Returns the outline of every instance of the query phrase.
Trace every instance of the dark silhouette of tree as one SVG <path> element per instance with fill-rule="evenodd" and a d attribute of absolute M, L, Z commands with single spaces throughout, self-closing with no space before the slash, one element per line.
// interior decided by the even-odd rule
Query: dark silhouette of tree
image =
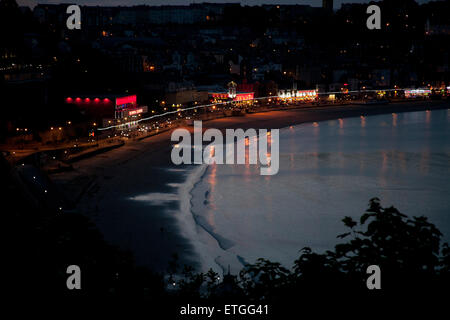
<path fill-rule="evenodd" d="M 250 301 L 281 306 L 278 310 L 287 310 L 295 304 L 294 300 L 300 297 L 306 301 L 319 297 L 323 300 L 327 298 L 344 303 L 343 300 L 355 302 L 370 299 L 385 303 L 413 297 L 427 298 L 438 294 L 447 288 L 449 283 L 450 249 L 447 243 L 440 245 L 442 233 L 425 217 L 414 217 L 410 218 L 393 207 L 383 208 L 378 197 L 370 200 L 368 209 L 356 222 L 350 217 L 345 217 L 342 221 L 349 231 L 337 237 L 348 240 L 335 246 L 334 250 L 318 253 L 314 252 L 309 248 L 302 248 L 300 257 L 295 261 L 292 271 L 275 262 L 264 259 L 258 259 L 255 264 L 248 264 L 240 273 L 240 280 L 234 279 L 234 284 L 243 289 L 242 302 Z M 366 283 L 368 277 L 367 268 L 371 265 L 377 265 L 381 268 L 382 290 L 368 290 Z M 190 290 L 201 289 L 201 279 L 189 275 L 187 282 L 191 279 L 194 286 L 190 286 Z M 207 293 L 212 293 L 219 284 L 209 281 Z M 206 294 L 207 299 L 213 297 L 215 301 L 221 301 L 221 295 Z M 186 289 L 186 283 L 182 283 Z"/>
<path fill-rule="evenodd" d="M 336 237 L 347 241 L 336 245 L 334 249 L 323 253 L 317 253 L 309 248 L 303 248 L 299 257 L 294 263 L 292 270 L 285 268 L 281 264 L 264 259 L 259 259 L 253 264 L 246 265 L 239 274 L 239 279 L 228 274 L 221 283 L 214 280 L 218 275 L 211 270 L 205 275 L 196 275 L 189 271 L 182 280 L 174 300 L 179 304 L 189 301 L 212 304 L 230 303 L 243 304 L 269 304 L 273 310 L 268 318 L 277 319 L 300 312 L 304 314 L 309 311 L 319 314 L 346 315 L 349 307 L 354 311 L 361 311 L 375 313 L 390 309 L 411 313 L 418 307 L 438 307 L 440 300 L 444 301 L 448 296 L 450 257 L 450 247 L 446 243 L 441 246 L 440 241 L 442 236 L 439 230 L 424 217 L 414 217 L 410 218 L 393 207 L 383 208 L 378 198 L 372 198 L 369 203 L 369 209 L 356 221 L 350 217 L 345 217 L 342 221 L 349 231 Z M 369 290 L 366 284 L 368 278 L 367 269 L 370 265 L 378 265 L 381 271 L 381 290 Z"/>

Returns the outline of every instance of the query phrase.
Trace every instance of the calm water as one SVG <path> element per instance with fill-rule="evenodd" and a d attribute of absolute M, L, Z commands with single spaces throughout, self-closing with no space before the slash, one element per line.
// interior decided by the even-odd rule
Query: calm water
<path fill-rule="evenodd" d="M 411 216 L 425 215 L 442 231 L 447 242 L 450 238 L 450 205 L 448 201 L 450 192 L 450 109 L 433 111 L 404 113 L 335 120 L 297 126 L 280 130 L 280 172 L 274 176 L 260 176 L 258 166 L 234 165 L 210 165 L 192 190 L 191 209 L 198 225 L 194 242 L 204 258 L 204 269 L 230 266 L 235 271 L 241 270 L 243 262 L 254 262 L 257 258 L 262 257 L 281 262 L 287 267 L 291 267 L 301 248 L 308 246 L 319 251 L 330 249 L 337 243 L 336 235 L 345 231 L 341 219 L 345 216 L 359 217 L 367 207 L 370 198 L 379 196 L 384 206 L 394 205 L 402 212 Z"/>

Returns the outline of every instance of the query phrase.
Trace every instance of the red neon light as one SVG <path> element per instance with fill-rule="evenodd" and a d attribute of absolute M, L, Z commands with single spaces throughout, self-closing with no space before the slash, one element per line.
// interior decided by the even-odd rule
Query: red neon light
<path fill-rule="evenodd" d="M 65 99 L 67 100 L 66 101 L 69 103 L 70 103 L 74 100 L 70 97 L 69 97 Z"/>
<path fill-rule="evenodd" d="M 213 98 L 226 99 L 228 98 L 228 94 L 226 93 L 212 93 L 212 96 Z"/>
<path fill-rule="evenodd" d="M 90 98 L 85 98 L 85 100 L 86 102 L 90 102 Z"/>
<path fill-rule="evenodd" d="M 129 113 L 130 116 L 133 115 L 139 114 L 143 112 L 143 110 L 141 107 L 140 109 L 130 110 Z"/>
<path fill-rule="evenodd" d="M 100 100 L 99 98 L 95 98 L 94 100 L 97 104 Z"/>
<path fill-rule="evenodd" d="M 132 104 L 136 104 L 136 95 L 133 95 L 124 97 L 116 98 L 116 105 Z"/>
<path fill-rule="evenodd" d="M 80 102 L 81 100 L 81 98 L 77 97 L 76 100 L 76 102 Z"/>
<path fill-rule="evenodd" d="M 234 97 L 234 101 L 239 101 L 250 100 L 254 98 L 254 93 L 240 93 L 242 94 L 237 94 L 235 98 Z"/>
<path fill-rule="evenodd" d="M 104 98 L 104 102 L 109 102 L 110 100 L 108 98 Z"/>

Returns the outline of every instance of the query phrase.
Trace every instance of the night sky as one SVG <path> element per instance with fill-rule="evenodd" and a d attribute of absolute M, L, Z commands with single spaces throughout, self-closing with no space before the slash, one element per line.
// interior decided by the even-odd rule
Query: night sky
<path fill-rule="evenodd" d="M 115 5 L 129 6 L 142 4 L 153 5 L 186 5 L 193 2 L 199 3 L 203 2 L 218 3 L 228 2 L 226 3 L 239 2 L 245 5 L 275 4 L 305 4 L 315 6 L 322 6 L 322 0 L 245 0 L 241 1 L 231 0 L 178 0 L 15 0 L 21 5 L 26 5 L 33 6 L 37 3 L 72 3 L 86 5 L 117 6 Z M 368 0 L 334 0 L 334 7 L 339 9 L 342 3 L 366 3 L 371 2 Z M 422 3 L 429 2 L 429 0 L 416 0 L 417 2 Z"/>

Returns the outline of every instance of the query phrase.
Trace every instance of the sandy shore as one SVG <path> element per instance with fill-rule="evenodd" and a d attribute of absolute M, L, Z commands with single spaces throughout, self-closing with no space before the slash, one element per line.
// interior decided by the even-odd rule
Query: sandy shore
<path fill-rule="evenodd" d="M 257 129 L 264 128 L 281 128 L 302 123 L 328 120 L 349 117 L 356 117 L 362 115 L 371 115 L 395 112 L 407 112 L 434 109 L 446 108 L 450 107 L 450 101 L 414 101 L 383 105 L 359 105 L 300 107 L 296 109 L 254 113 L 239 117 L 226 117 L 203 122 L 203 129 L 214 128 L 222 130 L 229 128 L 253 128 Z M 170 155 L 169 151 L 171 147 L 170 137 L 172 130 L 168 130 L 160 134 L 149 137 L 139 141 L 132 141 L 117 149 L 90 158 L 82 159 L 74 164 L 75 171 L 54 175 L 55 179 L 70 182 L 84 177 L 101 175 L 104 170 L 116 167 L 136 158 L 143 153 L 150 153 L 155 154 L 148 165 L 170 165 Z"/>
<path fill-rule="evenodd" d="M 60 185 L 69 200 L 68 209 L 74 209 L 91 217 L 103 233 L 107 241 L 133 251 L 138 264 L 148 266 L 157 271 L 165 271 L 174 253 L 178 254 L 181 264 L 186 263 L 196 266 L 198 258 L 193 250 L 186 233 L 181 230 L 177 218 L 180 207 L 178 188 L 185 182 L 193 167 L 177 167 L 171 164 L 170 155 L 171 144 L 170 140 L 171 130 L 139 141 L 132 141 L 119 148 L 73 163 L 74 171 L 50 175 L 53 181 Z M 449 108 L 449 101 L 420 101 L 385 105 L 349 105 L 345 106 L 307 107 L 296 109 L 249 114 L 245 116 L 223 118 L 203 122 L 203 128 L 217 128 L 223 130 L 229 128 L 280 128 L 302 123 L 365 115 L 399 112 L 406 112 L 430 109 Z"/>

